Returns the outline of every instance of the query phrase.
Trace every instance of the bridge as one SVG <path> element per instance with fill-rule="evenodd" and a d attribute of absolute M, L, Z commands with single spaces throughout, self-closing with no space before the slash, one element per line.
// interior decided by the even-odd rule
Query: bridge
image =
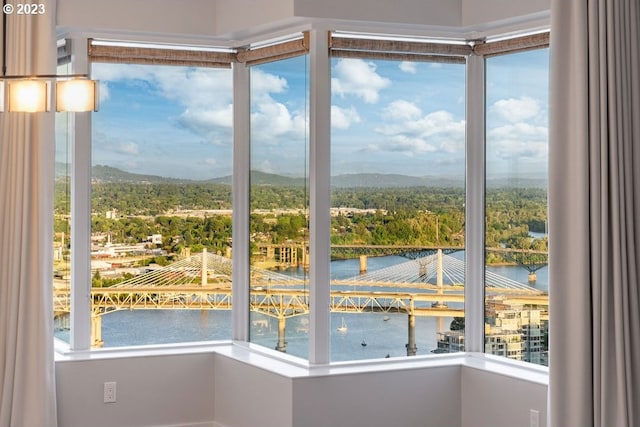
<path fill-rule="evenodd" d="M 440 251 L 447 255 L 459 251 L 465 251 L 464 246 L 434 246 L 412 245 L 345 245 L 337 244 L 331 246 L 331 259 L 343 259 L 373 256 L 382 256 L 395 255 L 411 259 L 418 259 L 433 255 Z M 271 268 L 278 267 L 283 269 L 301 266 L 308 267 L 309 253 L 308 244 L 289 242 L 280 244 L 261 244 L 257 245 L 258 251 L 253 257 L 264 265 Z M 515 264 L 527 269 L 531 275 L 548 264 L 548 252 L 538 250 L 495 247 L 486 247 L 485 252 L 490 253 L 495 253 L 502 257 L 505 261 Z"/>
<path fill-rule="evenodd" d="M 409 349 L 415 347 L 415 316 L 464 317 L 464 261 L 438 251 L 432 255 L 398 264 L 372 272 L 344 279 L 331 280 L 330 311 L 335 312 L 364 313 L 369 312 L 407 314 L 409 329 Z M 101 316 L 117 310 L 161 309 L 232 310 L 231 259 L 205 252 L 196 254 L 167 266 L 137 276 L 110 287 L 92 289 L 92 342 L 94 346 L 101 346 Z M 279 330 L 277 350 L 286 351 L 286 318 L 309 314 L 308 280 L 304 277 L 297 277 L 270 270 L 250 267 L 250 310 L 278 319 Z M 548 305 L 548 298 L 535 288 L 487 271 L 485 292 L 488 296 L 508 296 L 510 303 Z M 54 310 L 59 316 L 70 312 L 69 289 L 55 288 Z"/>

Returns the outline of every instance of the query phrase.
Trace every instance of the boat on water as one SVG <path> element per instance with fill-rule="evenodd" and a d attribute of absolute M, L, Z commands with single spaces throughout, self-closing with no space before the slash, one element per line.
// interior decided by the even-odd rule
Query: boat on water
<path fill-rule="evenodd" d="M 337 331 L 342 333 L 346 333 L 348 329 L 346 324 L 344 318 L 342 318 L 341 323 L 341 324 L 337 329 Z"/>
<path fill-rule="evenodd" d="M 384 321 L 386 322 L 390 320 L 390 317 L 388 316 L 384 316 L 383 321 Z"/>

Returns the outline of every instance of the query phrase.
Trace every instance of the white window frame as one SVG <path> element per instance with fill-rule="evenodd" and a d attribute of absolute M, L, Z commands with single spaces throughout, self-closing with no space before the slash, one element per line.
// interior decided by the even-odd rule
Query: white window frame
<path fill-rule="evenodd" d="M 249 68 L 245 62 L 233 63 L 234 128 L 233 133 L 233 240 L 234 244 L 232 298 L 233 303 L 231 336 L 233 343 L 254 351 L 265 351 L 272 356 L 299 365 L 313 366 L 342 365 L 338 362 L 330 363 L 330 314 L 328 309 L 330 298 L 330 112 L 331 103 L 330 80 L 329 31 L 313 29 L 309 31 L 310 77 L 310 170 L 310 324 L 308 361 L 302 360 L 270 350 L 260 349 L 249 343 L 249 230 L 250 111 Z M 484 355 L 484 296 L 485 112 L 485 55 L 469 54 L 466 63 L 466 141 L 465 282 L 465 354 Z M 219 346 L 219 342 L 180 343 L 175 345 L 149 346 L 142 350 L 133 348 L 91 350 L 91 297 L 90 250 L 91 222 L 91 113 L 76 113 L 72 120 L 71 227 L 71 309 L 69 346 L 57 341 L 56 348 L 60 353 L 122 354 L 132 351 L 150 353 L 154 351 L 202 351 L 203 347 Z M 72 73 L 91 73 L 87 51 L 87 37 L 71 38 Z M 435 360 L 433 356 L 423 356 L 417 360 Z M 371 363 L 359 360 L 355 365 Z M 460 352 L 450 357 L 460 358 Z M 539 366 L 532 369 L 539 374 Z"/>

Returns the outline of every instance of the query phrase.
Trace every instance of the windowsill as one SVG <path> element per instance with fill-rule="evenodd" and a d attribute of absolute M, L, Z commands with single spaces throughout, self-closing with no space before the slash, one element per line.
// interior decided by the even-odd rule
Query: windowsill
<path fill-rule="evenodd" d="M 547 367 L 521 362 L 481 353 L 454 353 L 446 354 L 336 362 L 325 365 L 312 365 L 303 359 L 250 343 L 226 341 L 155 345 L 99 349 L 84 351 L 71 351 L 66 343 L 56 341 L 55 363 L 139 357 L 169 356 L 207 353 L 220 355 L 287 378 L 304 378 L 421 369 L 451 367 L 460 366 L 548 386 L 549 371 Z"/>

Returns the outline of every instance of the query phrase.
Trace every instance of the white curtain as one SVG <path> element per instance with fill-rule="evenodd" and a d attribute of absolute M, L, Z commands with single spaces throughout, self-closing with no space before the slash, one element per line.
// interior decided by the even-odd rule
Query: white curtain
<path fill-rule="evenodd" d="M 552 0 L 551 53 L 551 105 L 549 215 L 550 239 L 550 422 L 552 427 L 579 426 L 625 427 L 640 426 L 640 148 L 640 2 L 636 0 Z"/>
<path fill-rule="evenodd" d="M 57 425 L 54 372 L 52 294 L 52 199 L 54 152 L 54 113 L 0 113 L 0 427 L 52 427 Z M 55 19 L 55 0 L 38 0 L 46 7 L 43 15 L 18 15 L 14 13 L 7 16 L 7 74 L 54 74 L 56 70 Z"/>

